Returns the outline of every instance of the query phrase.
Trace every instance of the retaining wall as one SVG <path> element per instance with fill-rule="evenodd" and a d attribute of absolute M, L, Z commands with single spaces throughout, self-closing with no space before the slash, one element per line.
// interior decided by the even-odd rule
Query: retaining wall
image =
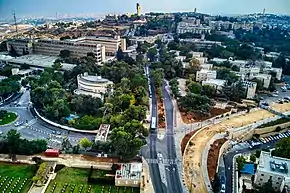
<path fill-rule="evenodd" d="M 73 132 L 86 133 L 97 134 L 98 132 L 98 130 L 79 130 L 72 127 L 70 127 L 62 125 L 59 124 L 49 120 L 41 116 L 38 111 L 34 108 L 33 109 L 33 110 L 40 119 L 49 124 L 56 127 L 66 130 L 73 131 Z"/>

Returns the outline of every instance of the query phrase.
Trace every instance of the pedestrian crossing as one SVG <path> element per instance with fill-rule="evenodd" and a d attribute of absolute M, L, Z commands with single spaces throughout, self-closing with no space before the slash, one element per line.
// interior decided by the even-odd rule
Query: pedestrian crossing
<path fill-rule="evenodd" d="M 177 160 L 175 159 L 163 159 L 159 161 L 158 159 L 147 159 L 145 160 L 149 163 L 147 164 L 162 164 L 162 163 L 166 165 L 168 165 L 177 164 Z"/>

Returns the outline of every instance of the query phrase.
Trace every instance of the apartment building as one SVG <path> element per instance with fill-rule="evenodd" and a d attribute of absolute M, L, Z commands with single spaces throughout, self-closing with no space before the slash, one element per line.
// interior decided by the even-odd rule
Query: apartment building
<path fill-rule="evenodd" d="M 8 41 L 6 44 L 8 53 L 9 51 L 10 53 L 13 49 L 15 50 L 17 54 L 21 55 L 28 54 L 32 54 L 33 52 L 33 45 L 31 41 L 27 39 L 16 39 L 18 40 L 14 40 Z"/>
<path fill-rule="evenodd" d="M 271 73 L 275 74 L 275 78 L 278 80 L 281 80 L 282 76 L 283 69 L 281 68 L 265 68 L 264 67 L 263 72 L 269 74 L 273 74 Z"/>
<path fill-rule="evenodd" d="M 199 82 L 205 81 L 209 79 L 216 79 L 217 75 L 217 72 L 213 70 L 211 70 L 201 69 L 201 70 L 196 72 L 196 81 Z"/>
<path fill-rule="evenodd" d="M 120 164 L 118 170 L 116 171 L 115 178 L 115 186 L 121 186 L 136 187 L 140 187 L 142 175 L 142 163 L 122 163 L 124 164 Z"/>
<path fill-rule="evenodd" d="M 272 156 L 270 152 L 266 152 L 262 151 L 260 155 L 259 162 L 258 166 L 257 167 L 255 176 L 254 181 L 255 185 L 260 186 L 261 186 L 270 180 L 272 181 L 272 187 L 273 187 L 275 191 L 283 192 L 284 188 L 288 193 L 290 190 L 290 172 L 289 174 L 290 161 L 289 159 Z"/>
<path fill-rule="evenodd" d="M 255 78 L 256 78 L 262 81 L 263 83 L 264 88 L 269 88 L 270 82 L 271 82 L 271 78 L 272 76 L 268 74 L 258 74 L 252 77 Z"/>
<path fill-rule="evenodd" d="M 249 99 L 254 99 L 256 92 L 257 87 L 257 83 L 256 82 L 244 81 L 242 83 L 244 87 L 246 90 L 246 98 Z"/>
<path fill-rule="evenodd" d="M 102 76 L 96 76 L 88 75 L 88 73 L 83 73 L 85 74 L 79 74 L 77 77 L 78 89 L 77 89 L 73 92 L 76 94 L 80 94 L 89 95 L 93 97 L 97 97 L 103 99 L 104 95 L 104 94 L 108 92 L 108 88 L 113 85 L 113 82 L 101 77 Z M 109 92 L 113 92 L 111 89 Z"/>
<path fill-rule="evenodd" d="M 260 69 L 259 67 L 247 66 L 244 66 L 240 67 L 240 74 L 241 74 L 248 77 L 248 78 L 252 79 L 252 78 L 260 73 Z"/>
<path fill-rule="evenodd" d="M 208 64 L 202 64 L 200 65 L 201 69 L 210 70 L 212 70 L 213 66 L 213 64 L 206 63 Z"/>

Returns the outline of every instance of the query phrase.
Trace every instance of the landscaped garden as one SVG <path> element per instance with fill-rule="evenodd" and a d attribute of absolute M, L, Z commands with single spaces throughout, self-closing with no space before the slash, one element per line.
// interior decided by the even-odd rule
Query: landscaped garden
<path fill-rule="evenodd" d="M 22 193 L 27 193 L 29 189 L 32 184 L 32 180 L 31 180 L 37 169 L 36 165 L 16 164 L 12 164 L 8 163 L 0 162 L 0 192 Z"/>
<path fill-rule="evenodd" d="M 12 122 L 15 120 L 16 120 L 17 116 L 16 114 L 12 112 L 8 112 L 4 110 L 1 110 L 0 113 L 0 125 L 4 125 Z"/>
<path fill-rule="evenodd" d="M 57 174 L 54 180 L 51 181 L 46 191 L 46 193 L 60 193 L 58 192 L 67 193 L 136 193 L 140 192 L 139 188 L 125 187 L 117 187 L 113 185 L 107 184 L 109 183 L 99 184 L 89 184 L 88 181 L 88 177 L 90 169 L 72 168 L 64 167 L 58 171 L 56 170 Z M 107 175 L 109 177 L 107 178 L 112 178 L 111 171 L 99 170 L 93 170 L 93 174 L 92 175 L 93 177 L 106 178 Z"/>

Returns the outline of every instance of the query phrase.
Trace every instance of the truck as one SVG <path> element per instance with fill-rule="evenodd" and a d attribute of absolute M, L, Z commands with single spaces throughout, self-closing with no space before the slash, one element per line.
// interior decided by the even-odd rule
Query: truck
<path fill-rule="evenodd" d="M 152 117 L 151 120 L 151 130 L 156 130 L 156 117 Z"/>
<path fill-rule="evenodd" d="M 47 149 L 45 152 L 45 156 L 50 157 L 58 157 L 60 155 L 60 151 L 57 149 Z"/>

